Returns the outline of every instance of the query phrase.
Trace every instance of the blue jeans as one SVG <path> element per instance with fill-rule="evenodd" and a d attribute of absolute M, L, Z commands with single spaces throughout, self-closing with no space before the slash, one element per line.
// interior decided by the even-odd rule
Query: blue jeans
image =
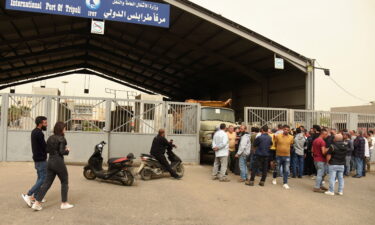
<path fill-rule="evenodd" d="M 290 170 L 289 168 L 290 166 L 290 156 L 276 156 L 277 165 L 277 169 L 280 173 L 281 168 L 283 171 L 283 183 L 286 184 L 288 183 L 288 178 Z M 274 173 L 273 178 L 276 178 L 277 174 L 278 173 Z"/>
<path fill-rule="evenodd" d="M 316 170 L 317 170 L 317 173 L 315 187 L 316 188 L 318 189 L 322 187 L 322 181 L 323 181 L 326 174 L 327 167 L 325 162 L 314 162 Z"/>
<path fill-rule="evenodd" d="M 248 173 L 247 164 L 247 156 L 245 155 L 243 155 L 239 157 L 239 163 L 240 171 L 240 175 L 243 180 L 246 180 L 247 178 Z"/>
<path fill-rule="evenodd" d="M 343 165 L 329 165 L 329 174 L 330 178 L 329 183 L 329 190 L 330 192 L 334 192 L 334 190 L 336 179 L 336 175 L 339 183 L 338 192 L 343 192 L 344 184 L 344 180 L 343 175 L 345 168 L 345 166 Z"/>
<path fill-rule="evenodd" d="M 34 195 L 34 198 L 36 198 L 39 191 L 46 177 L 47 169 L 47 163 L 46 161 L 43 161 L 39 162 L 35 162 L 35 168 L 37 172 L 37 178 L 36 182 L 33 187 L 29 190 L 27 195 L 30 196 Z"/>
<path fill-rule="evenodd" d="M 297 175 L 302 177 L 303 176 L 304 168 L 304 155 L 301 155 L 295 154 L 293 158 L 293 167 L 292 165 L 293 171 L 293 176 L 297 176 Z M 297 167 L 298 169 L 298 175 L 297 172 Z"/>
<path fill-rule="evenodd" d="M 350 166 L 351 162 L 351 156 L 346 156 L 346 161 L 344 175 L 349 176 L 351 169 L 351 164 Z"/>
<path fill-rule="evenodd" d="M 359 176 L 363 176 L 363 158 L 357 157 L 353 157 L 355 158 L 356 166 L 356 175 Z"/>
<path fill-rule="evenodd" d="M 295 151 L 293 147 L 291 152 L 290 159 L 290 170 L 293 170 L 290 172 L 293 172 L 293 176 L 297 176 L 296 175 L 294 172 L 294 167 L 297 166 L 295 162 L 295 158 L 297 154 L 296 155 Z"/>

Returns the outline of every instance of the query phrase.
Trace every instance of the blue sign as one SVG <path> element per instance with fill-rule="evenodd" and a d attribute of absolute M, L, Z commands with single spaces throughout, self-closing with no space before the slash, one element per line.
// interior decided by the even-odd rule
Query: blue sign
<path fill-rule="evenodd" d="M 135 0 L 6 0 L 6 9 L 42 13 L 72 16 L 104 20 L 109 20 L 123 22 L 149 25 L 154 26 L 164 27 L 168 28 L 169 26 L 170 6 L 167 4 L 163 4 L 145 1 Z"/>

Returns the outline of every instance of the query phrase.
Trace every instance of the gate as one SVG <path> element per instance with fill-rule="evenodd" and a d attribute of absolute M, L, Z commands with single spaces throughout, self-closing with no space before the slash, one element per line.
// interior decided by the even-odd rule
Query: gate
<path fill-rule="evenodd" d="M 2 139 L 0 144 L 1 160 L 12 161 L 31 161 L 31 153 L 30 133 L 35 126 L 34 122 L 36 117 L 42 115 L 48 118 L 48 128 L 45 134 L 46 138 L 52 134 L 54 124 L 59 120 L 66 124 L 66 136 L 71 152 L 66 158 L 66 162 L 86 162 L 92 153 L 95 145 L 101 141 L 108 142 L 103 155 L 104 159 L 126 155 L 131 152 L 136 156 L 150 151 L 152 140 L 160 128 L 165 129 L 169 139 L 174 139 L 178 148 L 176 153 L 186 162 L 199 162 L 199 118 L 200 105 L 192 103 L 186 103 L 155 101 L 120 99 L 54 96 L 27 95 L 11 94 L 0 94 L 1 111 L 0 130 Z"/>
<path fill-rule="evenodd" d="M 289 124 L 289 110 L 284 108 L 274 108 L 252 107 L 245 107 L 244 116 L 245 114 L 245 124 L 250 127 L 261 127 L 265 125 L 267 125 L 271 128 L 277 127 L 278 124 Z"/>
<path fill-rule="evenodd" d="M 350 118 L 348 113 L 330 112 L 321 111 L 305 110 L 291 110 L 291 114 L 292 114 L 290 123 L 292 127 L 297 128 L 295 127 L 303 126 L 307 129 L 311 129 L 314 124 L 329 128 L 333 128 L 338 130 L 349 129 L 349 122 Z"/>

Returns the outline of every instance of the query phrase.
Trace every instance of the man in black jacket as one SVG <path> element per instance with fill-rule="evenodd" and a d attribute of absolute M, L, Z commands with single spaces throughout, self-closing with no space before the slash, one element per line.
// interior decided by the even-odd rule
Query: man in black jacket
<path fill-rule="evenodd" d="M 171 175 L 173 177 L 177 179 L 181 178 L 171 167 L 164 154 L 165 154 L 166 149 L 170 148 L 170 149 L 174 147 L 174 146 L 171 141 L 169 143 L 165 137 L 165 131 L 164 129 L 160 129 L 157 136 L 153 139 L 153 141 L 150 153 L 152 155 L 162 164 Z"/>
<path fill-rule="evenodd" d="M 31 134 L 31 144 L 34 162 L 37 173 L 37 178 L 36 182 L 32 188 L 28 191 L 27 195 L 23 194 L 22 193 L 22 197 L 28 206 L 31 207 L 32 203 L 35 199 L 38 192 L 45 179 L 46 175 L 47 162 L 46 161 L 47 159 L 46 144 L 43 131 L 47 130 L 47 118 L 43 116 L 39 116 L 35 119 L 36 127 Z"/>

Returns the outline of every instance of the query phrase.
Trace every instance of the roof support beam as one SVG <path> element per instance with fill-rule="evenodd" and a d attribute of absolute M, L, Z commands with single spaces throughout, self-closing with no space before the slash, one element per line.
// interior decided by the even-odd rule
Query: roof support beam
<path fill-rule="evenodd" d="M 185 2 L 177 0 L 162 0 L 176 7 L 186 11 L 195 15 L 203 19 L 223 28 L 257 44 L 264 47 L 277 54 L 286 60 L 295 63 L 292 65 L 297 66 L 299 69 L 304 68 L 304 72 L 307 73 L 307 60 L 303 60 L 300 58 L 281 49 L 270 43 L 271 41 L 263 40 L 250 32 L 246 32 L 243 28 L 240 29 L 223 21 L 223 19 L 216 18 L 200 11 L 193 6 L 189 5 Z"/>

